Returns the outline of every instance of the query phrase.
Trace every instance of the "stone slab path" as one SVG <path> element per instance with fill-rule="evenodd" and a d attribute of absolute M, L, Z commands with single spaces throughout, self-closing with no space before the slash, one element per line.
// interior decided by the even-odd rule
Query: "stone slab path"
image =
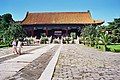
<path fill-rule="evenodd" d="M 50 49 L 56 45 L 52 44 L 47 46 L 46 46 L 42 48 L 35 50 L 34 50 L 30 52 L 32 54 L 27 54 L 21 55 L 15 58 L 8 60 L 5 61 L 0 64 L 0 80 L 5 80 L 9 77 L 14 75 L 20 70 L 27 65 L 31 63 L 33 63 L 31 62 L 40 56 L 44 53 L 48 51 Z"/>
<path fill-rule="evenodd" d="M 12 53 L 12 48 L 11 47 L 9 48 L 1 48 L 0 51 L 0 65 L 3 61 L 7 60 L 20 56 L 20 55 Z M 28 53 L 34 50 L 38 49 L 42 47 L 47 46 L 46 44 L 41 44 L 43 45 L 35 46 L 23 46 L 21 50 L 23 56 L 23 54 L 30 54 Z"/>
<path fill-rule="evenodd" d="M 42 74 L 41 75 L 39 79 L 37 80 L 51 80 L 54 70 L 55 67 L 58 60 L 58 59 L 62 45 L 60 45 L 60 46 L 56 52 L 55 53 L 55 54 L 49 62 L 49 63 Z"/>
<path fill-rule="evenodd" d="M 12 47 L 6 47 L 4 48 L 0 48 L 0 58 L 5 56 L 13 54 L 12 51 Z M 38 46 L 22 46 L 21 50 L 22 52 L 26 52 L 26 51 L 30 50 L 41 47 L 48 45 L 46 44 L 42 44 Z"/>
<path fill-rule="evenodd" d="M 57 64 L 55 68 L 54 74 L 53 75 L 52 80 L 120 80 L 120 53 L 105 52 L 99 51 L 93 48 L 90 48 L 82 45 L 72 44 L 68 45 L 70 44 L 66 45 L 63 45 L 61 51 Z"/>
<path fill-rule="evenodd" d="M 50 64 L 50 61 L 56 53 L 57 49 L 58 51 L 59 45 L 57 45 L 53 47 L 45 53 L 40 56 L 36 59 L 34 60 L 29 64 L 23 68 L 14 75 L 11 77 L 10 77 L 7 79 L 5 80 L 37 80 L 41 75 L 41 74 L 45 72 L 46 66 Z M 52 67 L 51 65 L 50 67 Z"/>

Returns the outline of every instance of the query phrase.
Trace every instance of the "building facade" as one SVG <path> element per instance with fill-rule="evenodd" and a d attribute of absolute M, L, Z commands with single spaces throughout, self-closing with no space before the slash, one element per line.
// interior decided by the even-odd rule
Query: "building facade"
<path fill-rule="evenodd" d="M 58 37 L 65 36 L 69 36 L 71 32 L 75 33 L 79 36 L 81 32 L 81 30 L 84 26 L 89 25 L 100 25 L 105 22 L 104 21 L 98 20 L 94 20 L 91 15 L 90 11 L 86 11 L 88 12 L 47 12 L 35 13 L 31 13 L 27 12 L 25 19 L 23 20 L 21 24 L 24 29 L 26 30 L 27 34 L 29 37 L 32 36 L 34 37 L 35 35 L 37 38 L 41 38 L 39 37 L 44 33 L 48 36 Z"/>

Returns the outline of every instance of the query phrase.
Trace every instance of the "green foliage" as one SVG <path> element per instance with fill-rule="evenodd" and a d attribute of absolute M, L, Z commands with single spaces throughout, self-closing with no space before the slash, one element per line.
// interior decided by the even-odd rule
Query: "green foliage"
<path fill-rule="evenodd" d="M 90 26 L 85 26 L 82 31 L 80 40 L 86 45 L 90 46 L 94 46 L 94 44 L 96 48 L 102 48 L 102 50 L 106 51 L 106 50 L 110 51 L 108 50 L 113 51 L 114 50 L 115 52 L 120 50 L 117 48 L 117 49 L 113 49 L 112 47 L 112 49 L 107 47 L 109 44 L 114 43 L 115 44 L 116 43 L 120 43 L 120 18 L 117 18 L 116 20 L 115 18 L 113 22 L 109 22 L 109 25 L 107 26 L 96 26 L 88 25 Z M 97 46 L 100 44 L 102 44 L 102 46 Z"/>
<path fill-rule="evenodd" d="M 115 44 L 113 45 L 109 45 L 106 47 L 110 48 L 110 51 L 115 52 L 120 52 L 120 45 L 119 44 Z"/>
<path fill-rule="evenodd" d="M 104 45 L 106 45 L 110 43 L 110 39 L 109 35 L 105 33 L 101 33 L 100 35 L 100 39 Z"/>
<path fill-rule="evenodd" d="M 70 37 L 66 37 L 65 40 L 67 43 L 68 45 L 70 43 L 71 39 Z"/>
<path fill-rule="evenodd" d="M 46 37 L 41 37 L 40 43 L 42 44 L 46 44 L 48 40 L 48 38 Z"/>
<path fill-rule="evenodd" d="M 62 43 L 65 44 L 66 44 L 66 42 L 63 38 Z"/>
<path fill-rule="evenodd" d="M 40 44 L 41 43 L 42 44 L 46 44 L 48 40 L 48 39 L 45 33 L 41 34 Z"/>
<path fill-rule="evenodd" d="M 72 39 L 72 44 L 76 43 L 75 42 L 74 40 L 76 37 L 76 33 L 73 32 L 69 35 L 72 37 L 71 41 Z"/>
<path fill-rule="evenodd" d="M 42 35 L 41 33 L 41 37 L 40 42 L 42 44 L 46 44 L 48 40 L 48 38 L 44 32 Z"/>
<path fill-rule="evenodd" d="M 113 45 L 112 43 L 111 45 L 107 45 L 107 51 L 116 52 L 120 52 L 120 45 L 119 44 L 115 44 Z M 100 50 L 104 50 L 104 45 L 98 45 L 98 46 Z"/>
<path fill-rule="evenodd" d="M 108 34 L 102 33 L 100 35 L 100 39 L 104 45 L 104 51 L 108 50 L 107 49 L 107 46 L 110 40 L 109 41 L 109 37 Z"/>
<path fill-rule="evenodd" d="M 7 22 L 5 23 L 9 23 L 13 22 L 12 15 L 8 13 L 3 15 L 2 14 L 3 21 Z"/>
<path fill-rule="evenodd" d="M 82 38 L 84 44 L 86 44 L 86 45 L 94 47 L 94 45 L 97 49 L 99 47 L 97 46 L 101 43 L 98 43 L 101 41 L 103 45 L 104 43 L 105 48 L 104 46 L 105 49 L 103 50 L 106 50 L 106 47 L 110 40 L 110 38 L 108 34 L 106 33 L 107 27 L 105 26 L 95 26 L 89 25 L 91 26 L 85 26 L 84 30 L 83 28 L 82 36 L 83 40 Z"/>
<path fill-rule="evenodd" d="M 5 14 L 1 16 L 0 17 L 0 39 L 3 39 L 3 41 L 1 41 L 8 45 L 10 45 L 13 39 L 16 39 L 22 37 L 22 38 L 26 36 L 25 33 L 25 31 L 21 28 L 23 27 L 19 25 L 21 24 L 14 23 L 16 22 L 12 19 L 12 15 L 10 14 Z"/>
<path fill-rule="evenodd" d="M 69 35 L 73 38 L 76 38 L 76 34 L 77 33 L 73 32 Z"/>
<path fill-rule="evenodd" d="M 109 22 L 108 29 L 108 30 L 112 32 L 111 37 L 111 42 L 114 43 L 120 43 L 120 18 L 116 18 L 116 20 L 115 18 L 113 22 Z"/>
<path fill-rule="evenodd" d="M 59 44 L 59 39 L 55 39 L 53 40 L 55 44 Z"/>
<path fill-rule="evenodd" d="M 0 48 L 7 47 L 9 46 L 7 45 L 0 45 Z"/>
<path fill-rule="evenodd" d="M 95 38 L 97 34 L 96 31 L 96 26 L 88 25 L 90 26 L 85 26 L 83 30 L 81 36 L 82 34 L 82 39 L 83 43 L 88 45 L 93 46 L 95 45 Z"/>
<path fill-rule="evenodd" d="M 1 25 L 0 28 L 4 30 L 8 30 L 7 29 L 13 22 L 14 24 L 13 18 L 12 20 L 12 15 L 8 13 L 9 14 L 5 14 L 1 16 L 1 22 L 0 20 Z"/>
<path fill-rule="evenodd" d="M 99 42 L 99 38 L 97 37 L 95 37 L 95 47 L 98 48 Z"/>
<path fill-rule="evenodd" d="M 9 26 L 7 30 L 6 29 L 2 36 L 5 38 L 5 43 L 10 44 L 11 44 L 11 43 L 13 39 L 17 39 L 25 37 L 25 32 L 20 25 L 16 24 L 11 24 L 11 26 Z"/>
<path fill-rule="evenodd" d="M 41 37 L 46 37 L 46 35 L 47 34 L 43 33 L 42 32 Z"/>

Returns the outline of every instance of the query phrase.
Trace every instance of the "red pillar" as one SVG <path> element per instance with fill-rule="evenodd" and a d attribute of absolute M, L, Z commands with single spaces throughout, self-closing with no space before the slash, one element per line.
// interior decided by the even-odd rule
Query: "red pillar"
<path fill-rule="evenodd" d="M 34 30 L 31 30 L 32 36 L 33 38 L 34 34 Z"/>
<path fill-rule="evenodd" d="M 68 29 L 66 29 L 66 34 L 68 37 Z"/>
<path fill-rule="evenodd" d="M 46 27 L 46 31 L 45 29 L 46 32 L 47 37 L 48 35 L 48 29 Z"/>

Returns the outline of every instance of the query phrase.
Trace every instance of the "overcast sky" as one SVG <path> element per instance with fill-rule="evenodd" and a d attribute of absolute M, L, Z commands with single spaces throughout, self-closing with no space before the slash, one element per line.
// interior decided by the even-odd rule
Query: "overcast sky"
<path fill-rule="evenodd" d="M 23 20 L 25 16 L 27 11 L 32 12 L 81 12 L 85 11 L 90 10 L 91 13 L 93 18 L 95 19 L 99 19 L 103 20 L 107 22 L 111 21 L 115 18 L 116 18 L 120 17 L 120 0 L 0 0 L 0 15 L 2 15 L 6 13 L 11 13 L 13 16 L 14 20 L 18 20 L 17 21 Z"/>

